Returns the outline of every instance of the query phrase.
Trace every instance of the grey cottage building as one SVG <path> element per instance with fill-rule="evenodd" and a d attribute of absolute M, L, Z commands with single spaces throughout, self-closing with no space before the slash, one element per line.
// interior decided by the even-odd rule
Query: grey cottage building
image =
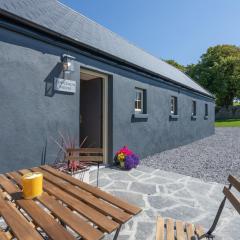
<path fill-rule="evenodd" d="M 77 145 L 87 136 L 86 147 L 103 147 L 105 163 L 111 163 L 115 153 L 120 147 L 127 145 L 141 157 L 179 146 L 210 135 L 214 133 L 214 97 L 207 91 L 183 73 L 159 59 L 143 51 L 102 26 L 55 0 L 0 0 L 0 127 L 0 172 L 39 165 L 44 162 L 50 163 L 55 161 L 59 150 L 54 140 L 58 138 L 59 133 L 71 136 Z"/>

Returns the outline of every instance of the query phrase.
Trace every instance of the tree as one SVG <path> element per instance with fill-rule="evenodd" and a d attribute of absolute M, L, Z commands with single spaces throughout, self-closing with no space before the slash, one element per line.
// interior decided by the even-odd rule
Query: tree
<path fill-rule="evenodd" d="M 186 67 L 178 63 L 174 60 L 166 60 L 164 61 L 171 65 L 175 67 L 183 72 L 187 71 L 186 70 Z"/>
<path fill-rule="evenodd" d="M 200 61 L 195 65 L 190 65 L 186 67 L 186 73 L 201 85 L 207 89 L 215 95 L 217 99 L 216 103 L 220 106 L 228 106 L 233 104 L 234 97 L 240 97 L 240 48 L 236 46 L 232 45 L 220 45 L 208 48 L 207 52 L 201 56 Z"/>

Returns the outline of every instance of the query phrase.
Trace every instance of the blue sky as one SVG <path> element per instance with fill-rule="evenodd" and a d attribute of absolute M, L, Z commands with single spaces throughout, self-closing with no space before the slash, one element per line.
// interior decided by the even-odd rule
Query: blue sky
<path fill-rule="evenodd" d="M 165 59 L 173 59 L 182 64 L 196 63 L 209 46 L 220 44 L 231 44 L 240 45 L 240 0 L 117 0 L 60 0 L 60 1 L 115 32 L 139 47 L 144 49 L 157 57 Z"/>

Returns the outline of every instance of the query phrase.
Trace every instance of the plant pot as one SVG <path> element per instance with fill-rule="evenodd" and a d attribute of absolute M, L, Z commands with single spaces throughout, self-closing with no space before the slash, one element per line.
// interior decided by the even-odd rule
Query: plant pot
<path fill-rule="evenodd" d="M 125 167 L 124 161 L 120 161 L 120 167 L 123 168 Z"/>

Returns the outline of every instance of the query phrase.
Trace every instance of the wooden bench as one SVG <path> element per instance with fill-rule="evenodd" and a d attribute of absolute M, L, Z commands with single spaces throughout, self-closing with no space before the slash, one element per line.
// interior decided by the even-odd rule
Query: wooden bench
<path fill-rule="evenodd" d="M 229 182 L 229 186 L 223 188 L 224 197 L 220 205 L 215 218 L 212 225 L 208 231 L 204 233 L 203 227 L 189 223 L 186 223 L 182 221 L 175 221 L 172 219 L 163 219 L 162 217 L 158 217 L 157 219 L 156 236 L 156 240 L 200 240 L 213 239 L 214 237 L 213 233 L 217 225 L 222 212 L 225 205 L 227 199 L 237 211 L 240 215 L 240 202 L 238 198 L 230 191 L 233 186 L 240 193 L 240 182 L 236 178 L 229 174 L 228 180 Z"/>
<path fill-rule="evenodd" d="M 93 165 L 97 165 L 97 185 L 98 187 L 99 177 L 99 165 L 103 163 L 103 149 L 101 148 L 68 148 L 66 151 L 67 153 L 65 157 L 66 160 L 71 161 L 77 161 L 84 165 L 89 166 Z"/>

